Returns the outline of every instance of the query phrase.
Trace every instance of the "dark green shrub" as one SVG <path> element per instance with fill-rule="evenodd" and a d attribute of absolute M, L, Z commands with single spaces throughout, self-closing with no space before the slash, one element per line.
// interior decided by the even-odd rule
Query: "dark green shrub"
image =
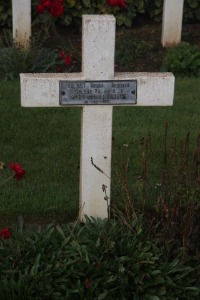
<path fill-rule="evenodd" d="M 116 11 L 110 12 L 115 14 L 116 16 L 116 20 L 118 25 L 120 26 L 124 25 L 128 27 L 130 27 L 132 24 L 134 19 L 138 16 L 145 13 L 145 0 L 136 0 L 135 1 L 129 0 L 126 1 L 127 7 L 127 8 L 123 10 L 121 9 L 115 12 Z"/>
<path fill-rule="evenodd" d="M 134 19 L 142 14 L 148 15 L 152 19 L 159 22 L 162 20 L 163 0 L 126 0 L 127 5 L 127 9 L 121 9 L 117 7 L 111 7 L 107 5 L 107 1 L 105 0 L 98 1 L 94 0 L 64 0 L 65 10 L 65 14 L 57 21 L 68 26 L 73 23 L 74 23 L 80 26 L 81 20 L 83 14 L 107 14 L 111 13 L 115 15 L 119 26 L 124 25 L 130 27 Z M 184 22 L 191 22 L 195 23 L 200 21 L 200 4 L 199 0 L 184 0 L 184 11 L 183 18 Z M 12 27 L 12 16 L 11 1 L 0 0 L 0 26 L 5 26 Z M 38 16 L 36 11 L 36 7 L 40 1 L 36 0 L 32 0 L 32 20 L 34 21 Z"/>
<path fill-rule="evenodd" d="M 150 18 L 157 22 L 163 21 L 162 20 L 163 4 L 163 0 L 156 0 L 150 1 L 152 0 L 146 0 L 146 9 Z"/>
<path fill-rule="evenodd" d="M 168 49 L 166 56 L 163 63 L 162 71 L 170 71 L 174 73 L 175 75 L 184 76 L 200 76 L 200 49 L 196 46 L 185 42 L 181 42 L 178 46 Z"/>
<path fill-rule="evenodd" d="M 66 25 L 73 23 L 77 23 L 80 27 L 83 14 L 115 14 L 117 23 L 119 26 L 124 25 L 130 27 L 132 23 L 136 16 L 140 14 L 145 12 L 145 0 L 136 0 L 134 1 L 130 0 L 126 0 L 127 7 L 124 9 L 117 7 L 109 6 L 106 0 L 97 1 L 95 0 L 69 0 L 65 2 L 65 13 L 61 18 L 61 22 Z"/>
<path fill-rule="evenodd" d="M 30 40 L 30 46 L 27 48 L 23 48 L 16 42 L 13 39 L 9 31 L 4 34 L 5 35 L 0 37 L 0 77 L 6 79 L 10 79 L 17 78 L 20 73 L 46 72 L 57 72 L 61 69 L 64 71 L 66 67 L 59 57 L 59 50 L 52 49 L 49 47 L 45 46 L 45 38 L 42 33 L 42 37 L 38 35 L 33 36 Z M 68 73 L 74 67 L 71 63 L 67 68 Z"/>
<path fill-rule="evenodd" d="M 183 16 L 184 14 L 184 20 L 185 22 L 189 22 L 193 23 L 198 22 L 200 21 L 200 4 L 199 0 L 187 0 L 185 1 L 184 2 L 184 11 Z"/>
<path fill-rule="evenodd" d="M 199 0 L 186 0 L 184 1 L 183 14 L 183 22 L 188 23 L 192 23 L 199 22 L 200 20 L 200 4 Z M 151 19 L 152 19 L 157 22 L 158 22 L 162 21 L 163 7 L 163 0 L 145 0 L 146 4 L 145 11 L 147 12 Z"/>
<path fill-rule="evenodd" d="M 195 278 L 197 267 L 195 263 L 185 264 L 178 258 L 170 260 L 164 257 L 155 240 L 149 241 L 140 221 L 133 220 L 129 225 L 125 222 L 86 218 L 85 224 L 72 224 L 67 227 L 49 225 L 43 232 L 25 232 L 21 234 L 15 231 L 10 239 L 0 242 L 0 293 L 1 299 L 81 299 L 157 299 L 199 299 L 200 290 Z"/>
<path fill-rule="evenodd" d="M 12 14 L 11 1 L 8 1 L 0 0 L 0 26 L 7 27 L 11 27 L 12 25 Z"/>
<path fill-rule="evenodd" d="M 116 38 L 116 45 L 115 60 L 116 64 L 120 66 L 121 67 L 133 67 L 137 58 L 145 55 L 150 51 L 151 47 L 150 45 L 143 41 L 141 41 L 131 36 L 126 36 L 122 35 Z"/>

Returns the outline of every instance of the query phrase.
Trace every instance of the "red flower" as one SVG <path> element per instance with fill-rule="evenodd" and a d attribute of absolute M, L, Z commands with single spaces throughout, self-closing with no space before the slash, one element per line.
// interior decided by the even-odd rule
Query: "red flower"
<path fill-rule="evenodd" d="M 85 288 L 87 289 L 90 288 L 91 284 L 92 283 L 90 279 L 88 279 L 85 284 Z"/>
<path fill-rule="evenodd" d="M 49 8 L 51 5 L 51 1 L 46 0 L 48 1 L 45 0 L 43 2 L 42 0 L 42 4 L 45 8 Z"/>
<path fill-rule="evenodd" d="M 48 11 L 52 16 L 57 17 L 61 16 L 64 12 L 64 9 L 63 0 L 40 0 L 40 3 L 37 7 L 37 12 L 41 14 L 43 13 L 45 9 L 48 10 Z"/>
<path fill-rule="evenodd" d="M 66 54 L 65 59 L 65 65 L 70 65 L 71 63 L 71 58 L 70 54 Z"/>
<path fill-rule="evenodd" d="M 11 236 L 11 231 L 10 233 L 9 228 L 4 228 L 4 229 L 0 231 L 0 240 L 3 236 L 5 239 L 9 239 Z"/>
<path fill-rule="evenodd" d="M 118 6 L 124 9 L 126 8 L 126 1 L 124 0 L 107 0 L 108 5 L 115 7 Z"/>
<path fill-rule="evenodd" d="M 107 0 L 108 5 L 113 6 L 118 6 L 119 4 L 119 0 Z"/>
<path fill-rule="evenodd" d="M 60 53 L 60 58 L 63 59 L 65 59 L 65 54 L 63 50 L 60 50 L 59 55 Z"/>
<path fill-rule="evenodd" d="M 64 12 L 64 8 L 63 4 L 59 1 L 54 0 L 56 1 L 52 2 L 51 3 L 51 4 L 49 8 L 49 11 L 52 16 L 57 17 L 61 16 Z"/>
<path fill-rule="evenodd" d="M 10 163 L 9 166 L 15 173 L 15 176 L 14 176 L 17 180 L 21 180 L 23 177 L 25 173 L 25 170 L 21 168 L 20 164 L 16 163 Z"/>
<path fill-rule="evenodd" d="M 36 9 L 38 10 L 36 11 L 40 14 L 43 14 L 44 10 L 44 6 L 42 5 L 38 5 Z"/>
<path fill-rule="evenodd" d="M 126 1 L 124 0 L 119 0 L 119 6 L 123 9 L 127 8 L 126 7 Z"/>

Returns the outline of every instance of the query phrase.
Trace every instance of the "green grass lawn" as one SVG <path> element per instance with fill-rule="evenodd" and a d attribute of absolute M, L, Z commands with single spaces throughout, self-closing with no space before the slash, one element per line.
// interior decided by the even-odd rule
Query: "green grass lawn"
<path fill-rule="evenodd" d="M 11 162 L 19 162 L 26 171 L 25 179 L 18 182 L 13 180 L 1 187 L 0 198 L 0 211 L 1 221 L 21 215 L 28 219 L 33 218 L 38 219 L 44 217 L 68 220 L 75 218 L 78 210 L 79 188 L 80 125 L 81 117 L 81 108 L 21 108 L 20 103 L 20 89 L 18 81 L 12 82 L 0 81 L 0 160 L 7 164 Z M 200 79 L 176 79 L 174 107 L 115 107 L 113 117 L 113 166 L 116 161 L 120 164 L 127 157 L 127 153 L 132 149 L 133 154 L 130 165 L 137 165 L 141 158 L 136 156 L 141 150 L 135 151 L 140 140 L 151 133 L 154 146 L 154 152 L 156 156 L 162 153 L 165 125 L 167 121 L 169 129 L 169 141 L 175 134 L 179 140 L 183 139 L 188 131 L 190 132 L 191 146 L 195 145 L 197 136 L 200 132 L 199 124 L 200 106 Z M 154 164 L 156 168 L 160 161 L 155 158 Z M 9 175 L 10 171 L 6 168 L 4 176 Z M 125 148 L 124 144 L 130 145 Z"/>

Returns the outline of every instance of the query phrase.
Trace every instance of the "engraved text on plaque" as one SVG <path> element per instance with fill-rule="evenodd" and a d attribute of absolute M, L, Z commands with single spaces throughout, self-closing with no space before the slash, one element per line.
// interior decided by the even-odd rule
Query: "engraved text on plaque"
<path fill-rule="evenodd" d="M 60 81 L 59 83 L 60 101 L 60 105 L 96 105 L 94 104 L 101 105 L 117 105 L 136 104 L 137 88 L 137 80 L 119 80 L 117 81 Z"/>

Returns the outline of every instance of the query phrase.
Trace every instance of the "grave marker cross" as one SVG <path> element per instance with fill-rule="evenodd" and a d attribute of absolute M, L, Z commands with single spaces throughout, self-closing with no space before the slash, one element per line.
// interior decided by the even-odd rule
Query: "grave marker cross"
<path fill-rule="evenodd" d="M 162 33 L 161 42 L 164 48 L 165 47 L 171 47 L 176 45 L 181 42 L 182 23 L 183 15 L 184 0 L 164 0 L 163 7 Z"/>
<path fill-rule="evenodd" d="M 29 46 L 29 39 L 31 35 L 31 0 L 12 0 L 12 15 L 13 35 L 13 39 L 20 45 L 25 48 Z"/>
<path fill-rule="evenodd" d="M 108 15 L 83 15 L 82 46 L 82 73 L 48 74 L 21 74 L 21 102 L 23 107 L 63 107 L 59 102 L 59 81 L 74 81 L 78 82 L 89 81 L 102 81 L 111 80 L 117 82 L 121 80 L 135 80 L 137 83 L 137 104 L 132 105 L 147 106 L 155 106 L 159 105 L 164 106 L 172 105 L 173 101 L 174 87 L 174 76 L 170 73 L 118 73 L 114 74 L 115 31 L 115 20 L 114 16 Z M 81 151 L 80 174 L 80 220 L 86 214 L 90 216 L 99 217 L 103 218 L 107 217 L 107 203 L 104 199 L 104 194 L 102 190 L 102 185 L 107 186 L 107 194 L 110 198 L 111 154 L 112 132 L 112 117 L 113 105 L 108 104 L 104 105 L 82 105 Z M 106 176 L 91 164 L 91 158 L 95 165 L 99 167 L 108 176 Z"/>

